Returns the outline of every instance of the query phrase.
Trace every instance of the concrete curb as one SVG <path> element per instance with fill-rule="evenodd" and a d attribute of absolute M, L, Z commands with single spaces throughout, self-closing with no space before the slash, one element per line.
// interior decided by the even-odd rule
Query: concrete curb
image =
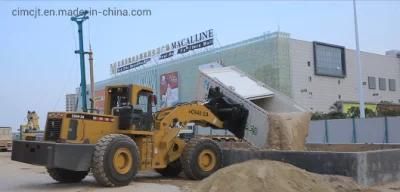
<path fill-rule="evenodd" d="M 239 163 L 247 160 L 256 159 L 264 159 L 280 161 L 292 164 L 298 167 L 314 173 L 324 174 L 341 175 L 351 177 L 360 184 L 365 186 L 369 186 L 388 182 L 392 182 L 400 180 L 400 149 L 354 152 L 337 152 L 315 151 L 280 151 L 258 150 L 234 149 L 223 149 L 224 159 L 224 166 L 228 166 L 232 164 Z"/>

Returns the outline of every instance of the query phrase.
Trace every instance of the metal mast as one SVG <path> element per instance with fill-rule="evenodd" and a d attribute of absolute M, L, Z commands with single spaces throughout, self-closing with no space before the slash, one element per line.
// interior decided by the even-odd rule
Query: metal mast
<path fill-rule="evenodd" d="M 88 13 L 88 11 L 84 11 L 84 12 L 74 17 L 71 17 L 71 21 L 75 21 L 76 22 L 78 26 L 79 42 L 79 50 L 76 50 L 75 53 L 80 55 L 80 64 L 81 78 L 80 89 L 82 101 L 82 110 L 83 112 L 87 112 L 87 108 L 86 87 L 85 60 L 84 53 L 85 55 L 83 43 L 83 38 L 82 23 L 90 17 L 86 16 Z"/>

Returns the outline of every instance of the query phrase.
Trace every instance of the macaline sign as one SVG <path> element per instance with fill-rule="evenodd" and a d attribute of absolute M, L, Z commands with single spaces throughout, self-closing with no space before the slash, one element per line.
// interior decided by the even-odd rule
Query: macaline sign
<path fill-rule="evenodd" d="M 209 29 L 209 30 L 195 34 L 189 37 L 176 41 L 169 43 L 158 48 L 154 49 L 138 54 L 134 56 L 123 59 L 110 65 L 111 74 L 116 74 L 125 71 L 147 64 L 151 62 L 157 63 L 161 62 L 166 59 L 182 55 L 191 51 L 204 48 L 209 46 L 214 45 L 214 34 L 213 29 Z"/>

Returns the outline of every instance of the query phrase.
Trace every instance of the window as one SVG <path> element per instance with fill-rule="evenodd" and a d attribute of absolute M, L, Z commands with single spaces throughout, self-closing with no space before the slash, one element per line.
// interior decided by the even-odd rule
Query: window
<path fill-rule="evenodd" d="M 369 89 L 376 89 L 376 78 L 374 77 L 370 77 L 369 75 L 368 80 L 368 85 Z"/>
<path fill-rule="evenodd" d="M 314 52 L 314 61 L 315 73 L 316 75 L 336 77 L 345 77 L 346 73 L 345 60 L 345 48 L 340 46 L 332 45 L 318 42 L 314 42 L 313 44 Z"/>
<path fill-rule="evenodd" d="M 138 104 L 142 110 L 142 111 L 146 113 L 147 111 L 148 113 L 148 110 L 149 98 L 147 94 L 139 94 L 138 103 Z"/>
<path fill-rule="evenodd" d="M 395 79 L 389 79 L 389 90 L 392 91 L 396 91 L 396 83 Z"/>
<path fill-rule="evenodd" d="M 386 90 L 386 79 L 384 78 L 379 78 L 379 90 Z"/>

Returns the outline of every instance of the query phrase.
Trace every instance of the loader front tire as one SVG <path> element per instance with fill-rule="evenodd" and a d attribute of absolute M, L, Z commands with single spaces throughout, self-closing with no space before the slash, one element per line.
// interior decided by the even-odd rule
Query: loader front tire
<path fill-rule="evenodd" d="M 88 172 L 89 171 L 74 171 L 58 168 L 47 168 L 47 171 L 51 177 L 55 180 L 59 182 L 66 183 L 72 183 L 79 182 L 85 178 L 87 176 Z"/>
<path fill-rule="evenodd" d="M 183 152 L 181 159 L 183 170 L 185 174 L 189 179 L 198 180 L 202 179 L 210 175 L 222 167 L 222 151 L 218 144 L 214 141 L 210 139 L 204 138 L 194 138 L 189 141 L 186 145 Z"/>
<path fill-rule="evenodd" d="M 137 173 L 140 165 L 139 153 L 138 148 L 135 142 L 129 137 L 125 135 L 119 134 L 111 134 L 105 136 L 101 138 L 95 146 L 95 148 L 92 160 L 92 171 L 93 175 L 98 183 L 104 186 L 110 187 L 119 186 L 124 186 L 129 184 L 133 179 Z"/>

